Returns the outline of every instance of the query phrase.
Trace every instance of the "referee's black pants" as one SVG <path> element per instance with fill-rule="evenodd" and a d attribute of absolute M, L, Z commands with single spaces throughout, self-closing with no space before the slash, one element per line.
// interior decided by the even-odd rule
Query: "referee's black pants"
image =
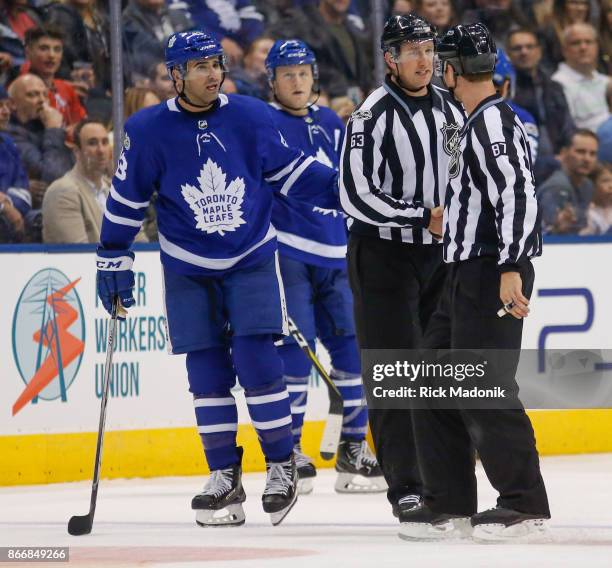
<path fill-rule="evenodd" d="M 518 409 L 470 409 L 462 407 L 460 398 L 453 409 L 433 409 L 413 411 L 414 431 L 419 461 L 423 478 L 425 504 L 435 512 L 470 516 L 477 511 L 477 501 L 474 448 L 477 450 L 488 479 L 499 494 L 497 505 L 522 512 L 550 516 L 546 491 L 541 474 L 532 425 L 522 406 Z M 464 349 L 504 349 L 513 350 L 512 360 L 504 373 L 504 383 L 516 387 L 515 375 L 520 353 L 523 321 L 508 315 L 500 318 L 495 314 L 502 304 L 499 297 L 500 275 L 496 258 L 473 259 L 452 264 L 440 303 L 430 322 L 422 345 L 427 348 L 445 348 Z M 530 297 L 533 288 L 534 272 L 530 261 L 521 270 L 524 296 Z"/>
<path fill-rule="evenodd" d="M 348 251 L 349 277 L 354 299 L 355 322 L 358 342 L 361 349 L 413 349 L 418 347 L 423 337 L 423 333 L 438 303 L 444 284 L 447 267 L 442 261 L 442 245 L 427 245 L 403 243 L 358 235 L 350 233 Z M 411 494 L 422 495 L 422 483 L 417 461 L 410 410 L 377 409 L 369 408 L 369 421 L 377 458 L 389 487 L 387 497 L 393 505 L 402 497 Z M 372 406 L 371 393 L 366 389 L 367 402 Z"/>

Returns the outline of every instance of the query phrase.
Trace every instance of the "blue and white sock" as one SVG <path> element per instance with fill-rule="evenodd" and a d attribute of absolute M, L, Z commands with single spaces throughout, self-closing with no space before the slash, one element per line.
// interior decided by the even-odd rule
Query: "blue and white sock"
<path fill-rule="evenodd" d="M 343 423 L 341 434 L 342 439 L 362 440 L 366 437 L 368 419 L 367 408 L 365 403 L 362 379 L 360 374 L 349 373 L 335 369 L 332 369 L 330 376 L 342 396 L 344 402 Z"/>
<path fill-rule="evenodd" d="M 288 393 L 283 380 L 256 388 L 245 389 L 246 400 L 252 423 L 257 431 L 263 453 L 269 461 L 285 461 L 293 451 L 293 439 L 291 435 L 292 420 Z"/>
<path fill-rule="evenodd" d="M 285 375 L 284 378 L 289 396 L 291 414 L 292 418 L 292 433 L 295 445 L 300 444 L 304 420 L 307 404 L 309 375 L 302 377 L 294 377 Z"/>
<path fill-rule="evenodd" d="M 204 449 L 210 471 L 226 468 L 236 463 L 240 460 L 236 446 L 236 438 L 238 426 L 238 419 L 236 403 L 233 395 L 229 392 L 217 394 L 198 395 L 194 396 L 194 403 L 197 425 Z"/>

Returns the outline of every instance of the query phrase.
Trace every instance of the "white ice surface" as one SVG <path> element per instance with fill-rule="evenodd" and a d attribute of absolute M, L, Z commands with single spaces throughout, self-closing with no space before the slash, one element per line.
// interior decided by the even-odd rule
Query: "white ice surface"
<path fill-rule="evenodd" d="M 205 479 L 196 477 L 102 481 L 94 527 L 91 535 L 71 538 L 66 531 L 67 519 L 74 514 L 86 514 L 89 505 L 90 483 L 80 483 L 0 488 L 0 546 L 69 546 L 73 566 L 145 566 L 182 568 L 219 566 L 339 568 L 363 567 L 376 568 L 396 567 L 490 568 L 513 567 L 612 567 L 612 454 L 546 458 L 542 460 L 543 473 L 548 489 L 553 518 L 550 522 L 552 541 L 545 544 L 478 545 L 470 541 L 435 543 L 408 543 L 397 538 L 398 523 L 392 516 L 384 495 L 337 495 L 333 490 L 335 475 L 331 470 L 320 470 L 313 494 L 302 497 L 281 526 L 272 528 L 259 503 L 264 481 L 263 474 L 245 474 L 244 484 L 248 496 L 245 504 L 246 524 L 238 528 L 201 528 L 195 525 L 189 505 L 191 497 L 202 488 Z M 494 505 L 495 495 L 479 466 L 478 470 L 480 509 Z M 280 550 L 284 556 L 272 558 Z"/>

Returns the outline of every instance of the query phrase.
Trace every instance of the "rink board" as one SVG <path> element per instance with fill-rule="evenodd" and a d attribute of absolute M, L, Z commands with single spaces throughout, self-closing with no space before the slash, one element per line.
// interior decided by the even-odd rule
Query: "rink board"
<path fill-rule="evenodd" d="M 91 477 L 104 366 L 108 319 L 102 307 L 96 304 L 92 247 L 33 248 L 27 252 L 13 247 L 1 254 L 3 270 L 0 337 L 2 348 L 2 379 L 0 383 L 0 485 L 72 481 Z M 166 351 L 160 270 L 158 252 L 150 244 L 139 249 L 135 264 L 137 305 L 130 310 L 130 317 L 119 329 L 108 410 L 103 473 L 106 477 L 144 477 L 206 473 L 199 439 L 195 430 L 191 398 L 187 390 L 184 356 L 169 356 Z M 524 347 L 536 348 L 545 334 L 547 347 L 574 349 L 612 349 L 612 296 L 609 292 L 612 261 L 612 241 L 597 239 L 590 243 L 551 244 L 536 265 L 536 286 L 532 301 L 532 313 L 525 326 Z M 545 455 L 612 451 L 612 411 L 605 410 L 531 411 L 540 451 Z M 313 378 L 307 411 L 304 447 L 309 454 L 316 455 L 327 404 L 325 389 Z M 245 471 L 263 470 L 264 464 L 254 431 L 250 428 L 242 393 L 237 391 L 240 421 L 239 440 L 245 448 Z M 13 406 L 30 391 L 38 394 L 12 415 Z M 43 388 L 33 388 L 36 383 L 49 383 Z M 320 467 L 334 463 L 317 460 Z M 61 365 L 55 365 L 53 357 L 61 358 Z M 66 289 L 64 297 L 56 291 Z"/>

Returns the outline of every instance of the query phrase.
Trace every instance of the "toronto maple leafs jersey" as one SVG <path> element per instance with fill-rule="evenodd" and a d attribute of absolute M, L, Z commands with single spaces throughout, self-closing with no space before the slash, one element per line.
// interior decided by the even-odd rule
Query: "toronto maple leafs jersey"
<path fill-rule="evenodd" d="M 336 209 L 328 209 L 319 207 L 291 198 L 275 197 L 274 202 L 272 222 L 278 234 L 279 251 L 286 256 L 305 263 L 331 268 L 343 268 L 346 264 L 347 231 L 343 213 Z M 338 169 L 344 131 L 344 125 L 337 115 L 330 109 L 313 105 L 305 116 L 295 116 L 282 110 L 278 104 L 272 103 L 273 111 L 277 126 L 289 145 L 298 148 L 321 163 L 331 168 Z"/>
<path fill-rule="evenodd" d="M 525 128 L 529 141 L 530 151 L 532 162 L 534 165 L 538 156 L 539 138 L 539 130 L 535 119 L 532 114 L 522 107 L 511 101 L 507 100 L 506 102 L 515 113 Z"/>
<path fill-rule="evenodd" d="M 288 146 L 275 126 L 269 105 L 251 97 L 221 94 L 211 110 L 195 113 L 186 111 L 173 99 L 138 112 L 126 121 L 124 143 L 107 202 L 101 232 L 101 245 L 110 249 L 128 249 L 141 226 L 153 191 L 159 191 L 156 204 L 162 264 L 171 271 L 193 275 L 223 272 L 252 265 L 272 256 L 277 247 L 275 230 L 271 223 L 273 192 L 283 196 L 307 197 L 309 201 L 323 207 L 337 207 L 337 198 L 333 193 L 338 181 L 335 171 L 323 166 L 299 150 Z"/>

